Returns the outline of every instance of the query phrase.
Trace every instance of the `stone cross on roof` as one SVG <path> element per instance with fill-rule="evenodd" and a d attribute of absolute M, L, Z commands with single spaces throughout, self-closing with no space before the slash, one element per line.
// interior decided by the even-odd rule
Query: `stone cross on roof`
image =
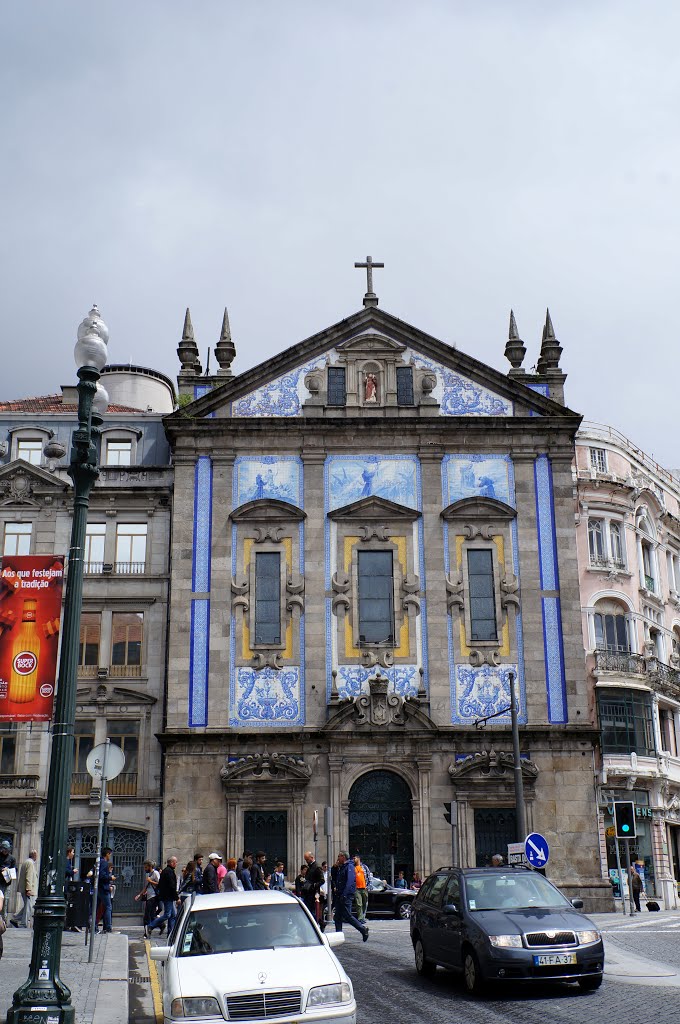
<path fill-rule="evenodd" d="M 367 272 L 367 290 L 362 303 L 365 307 L 378 305 L 378 299 L 373 290 L 373 279 L 372 274 L 373 268 L 384 268 L 384 263 L 378 262 L 374 262 L 369 255 L 364 262 L 355 262 L 355 268 L 364 268 Z"/>

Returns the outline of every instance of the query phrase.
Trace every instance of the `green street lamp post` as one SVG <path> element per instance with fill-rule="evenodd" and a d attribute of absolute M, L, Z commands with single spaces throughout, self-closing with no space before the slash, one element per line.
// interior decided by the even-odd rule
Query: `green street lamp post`
<path fill-rule="evenodd" d="M 108 396 L 98 380 L 107 360 L 108 331 L 95 305 L 79 326 L 74 354 L 78 371 L 78 428 L 73 432 L 69 472 L 74 486 L 74 506 L 63 615 L 62 641 L 52 734 L 52 742 L 37 899 L 34 910 L 34 929 L 29 979 L 14 993 L 6 1024 L 74 1024 L 75 1009 L 71 1002 L 71 991 L 59 978 L 62 938 L 66 909 L 64 887 L 71 777 L 73 765 L 77 675 L 84 564 L 83 558 L 90 492 L 99 474 L 97 442 L 104 413 L 108 404 Z"/>

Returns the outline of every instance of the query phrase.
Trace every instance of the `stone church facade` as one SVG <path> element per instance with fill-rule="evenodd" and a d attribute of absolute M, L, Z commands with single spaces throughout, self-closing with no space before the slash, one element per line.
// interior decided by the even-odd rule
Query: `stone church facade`
<path fill-rule="evenodd" d="M 332 856 L 343 848 L 360 851 L 373 870 L 388 878 L 392 869 L 425 875 L 442 864 L 481 865 L 515 838 L 509 702 L 511 672 L 519 682 L 522 760 L 528 827 L 546 834 L 552 848 L 548 875 L 569 893 L 585 896 L 591 909 L 605 905 L 611 891 L 600 867 L 594 795 L 593 756 L 597 736 L 584 673 L 571 466 L 580 417 L 564 406 L 560 351 L 548 316 L 536 374 L 521 369 L 525 350 L 511 317 L 507 376 L 381 310 L 370 289 L 359 312 L 236 377 L 230 372 L 234 351 L 226 315 L 216 353 L 219 372 L 203 375 L 188 313 L 180 347 L 179 410 L 164 419 L 175 465 L 166 723 L 161 739 L 164 751 L 163 849 L 186 860 L 198 848 L 237 856 L 245 846 L 284 860 L 290 878 L 313 842 L 316 811 L 320 860 L 325 851 L 323 807 L 333 808 Z M 453 834 L 443 814 L 450 802 L 459 825 Z"/>

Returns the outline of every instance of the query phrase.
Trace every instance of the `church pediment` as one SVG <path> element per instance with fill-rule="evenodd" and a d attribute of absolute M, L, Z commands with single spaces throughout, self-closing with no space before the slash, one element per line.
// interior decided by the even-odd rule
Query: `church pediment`
<path fill-rule="evenodd" d="M 449 766 L 448 772 L 452 781 L 456 782 L 465 779 L 469 781 L 491 781 L 500 779 L 512 782 L 514 769 L 514 758 L 511 753 L 499 752 L 489 750 L 471 754 Z M 528 781 L 534 781 L 538 774 L 538 768 L 534 762 L 527 758 L 520 758 L 523 780 Z"/>
<path fill-rule="evenodd" d="M 457 520 L 484 519 L 488 521 L 509 520 L 516 518 L 516 509 L 501 500 L 481 497 L 464 498 L 449 505 L 441 512 L 441 517 L 446 520 Z"/>
<path fill-rule="evenodd" d="M 337 353 L 377 357 L 384 355 L 394 356 L 406 351 L 406 345 L 374 330 L 367 330 L 336 345 Z"/>
<path fill-rule="evenodd" d="M 220 771 L 220 777 L 225 788 L 230 788 L 236 785 L 247 785 L 285 782 L 299 786 L 306 786 L 311 779 L 312 769 L 304 759 L 284 754 L 270 753 L 266 749 L 256 754 L 251 754 L 226 762 Z"/>
<path fill-rule="evenodd" d="M 349 519 L 362 520 L 393 520 L 397 519 L 413 521 L 419 518 L 421 514 L 418 510 L 404 506 L 388 499 L 373 495 L 365 497 L 329 512 L 329 518 L 336 520 Z"/>
<path fill-rule="evenodd" d="M 276 499 L 260 499 L 247 502 L 237 508 L 230 514 L 230 518 L 233 522 L 256 523 L 269 523 L 299 521 L 306 519 L 306 513 L 301 509 L 287 502 Z"/>
<path fill-rule="evenodd" d="M 45 490 L 59 492 L 63 490 L 63 482 L 46 471 L 23 460 L 16 460 L 0 469 L 0 505 L 20 504 L 38 507 L 45 499 Z"/>
<path fill-rule="evenodd" d="M 315 415 L 323 414 L 324 402 L 317 399 L 325 387 L 319 380 L 330 366 L 343 365 L 351 357 L 356 362 L 385 359 L 388 363 L 413 367 L 417 402 L 438 406 L 434 414 L 445 416 L 515 416 L 515 403 L 522 414 L 573 418 L 576 414 L 551 399 L 378 308 L 365 309 L 295 345 L 195 400 L 164 419 L 169 429 L 181 431 L 197 419 L 208 417 L 219 409 L 222 416 L 243 417 L 302 417 L 307 403 L 316 407 Z M 386 379 L 385 399 L 393 384 Z M 357 410 L 348 404 L 348 415 Z"/>
<path fill-rule="evenodd" d="M 368 682 L 369 690 L 353 697 L 339 706 L 339 710 L 333 714 L 324 728 L 324 732 L 331 733 L 371 730 L 436 732 L 437 728 L 434 722 L 421 708 L 418 700 L 404 697 L 390 690 L 389 679 L 378 671 Z"/>

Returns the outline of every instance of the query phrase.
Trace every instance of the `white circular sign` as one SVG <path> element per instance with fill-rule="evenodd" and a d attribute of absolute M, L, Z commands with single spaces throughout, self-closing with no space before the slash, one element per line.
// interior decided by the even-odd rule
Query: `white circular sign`
<path fill-rule="evenodd" d="M 106 779 L 111 780 L 117 777 L 123 770 L 125 763 L 125 755 L 118 745 L 102 743 L 95 746 L 87 756 L 86 765 L 87 770 L 93 779 L 101 780 L 104 768 L 104 760 L 106 756 Z"/>

